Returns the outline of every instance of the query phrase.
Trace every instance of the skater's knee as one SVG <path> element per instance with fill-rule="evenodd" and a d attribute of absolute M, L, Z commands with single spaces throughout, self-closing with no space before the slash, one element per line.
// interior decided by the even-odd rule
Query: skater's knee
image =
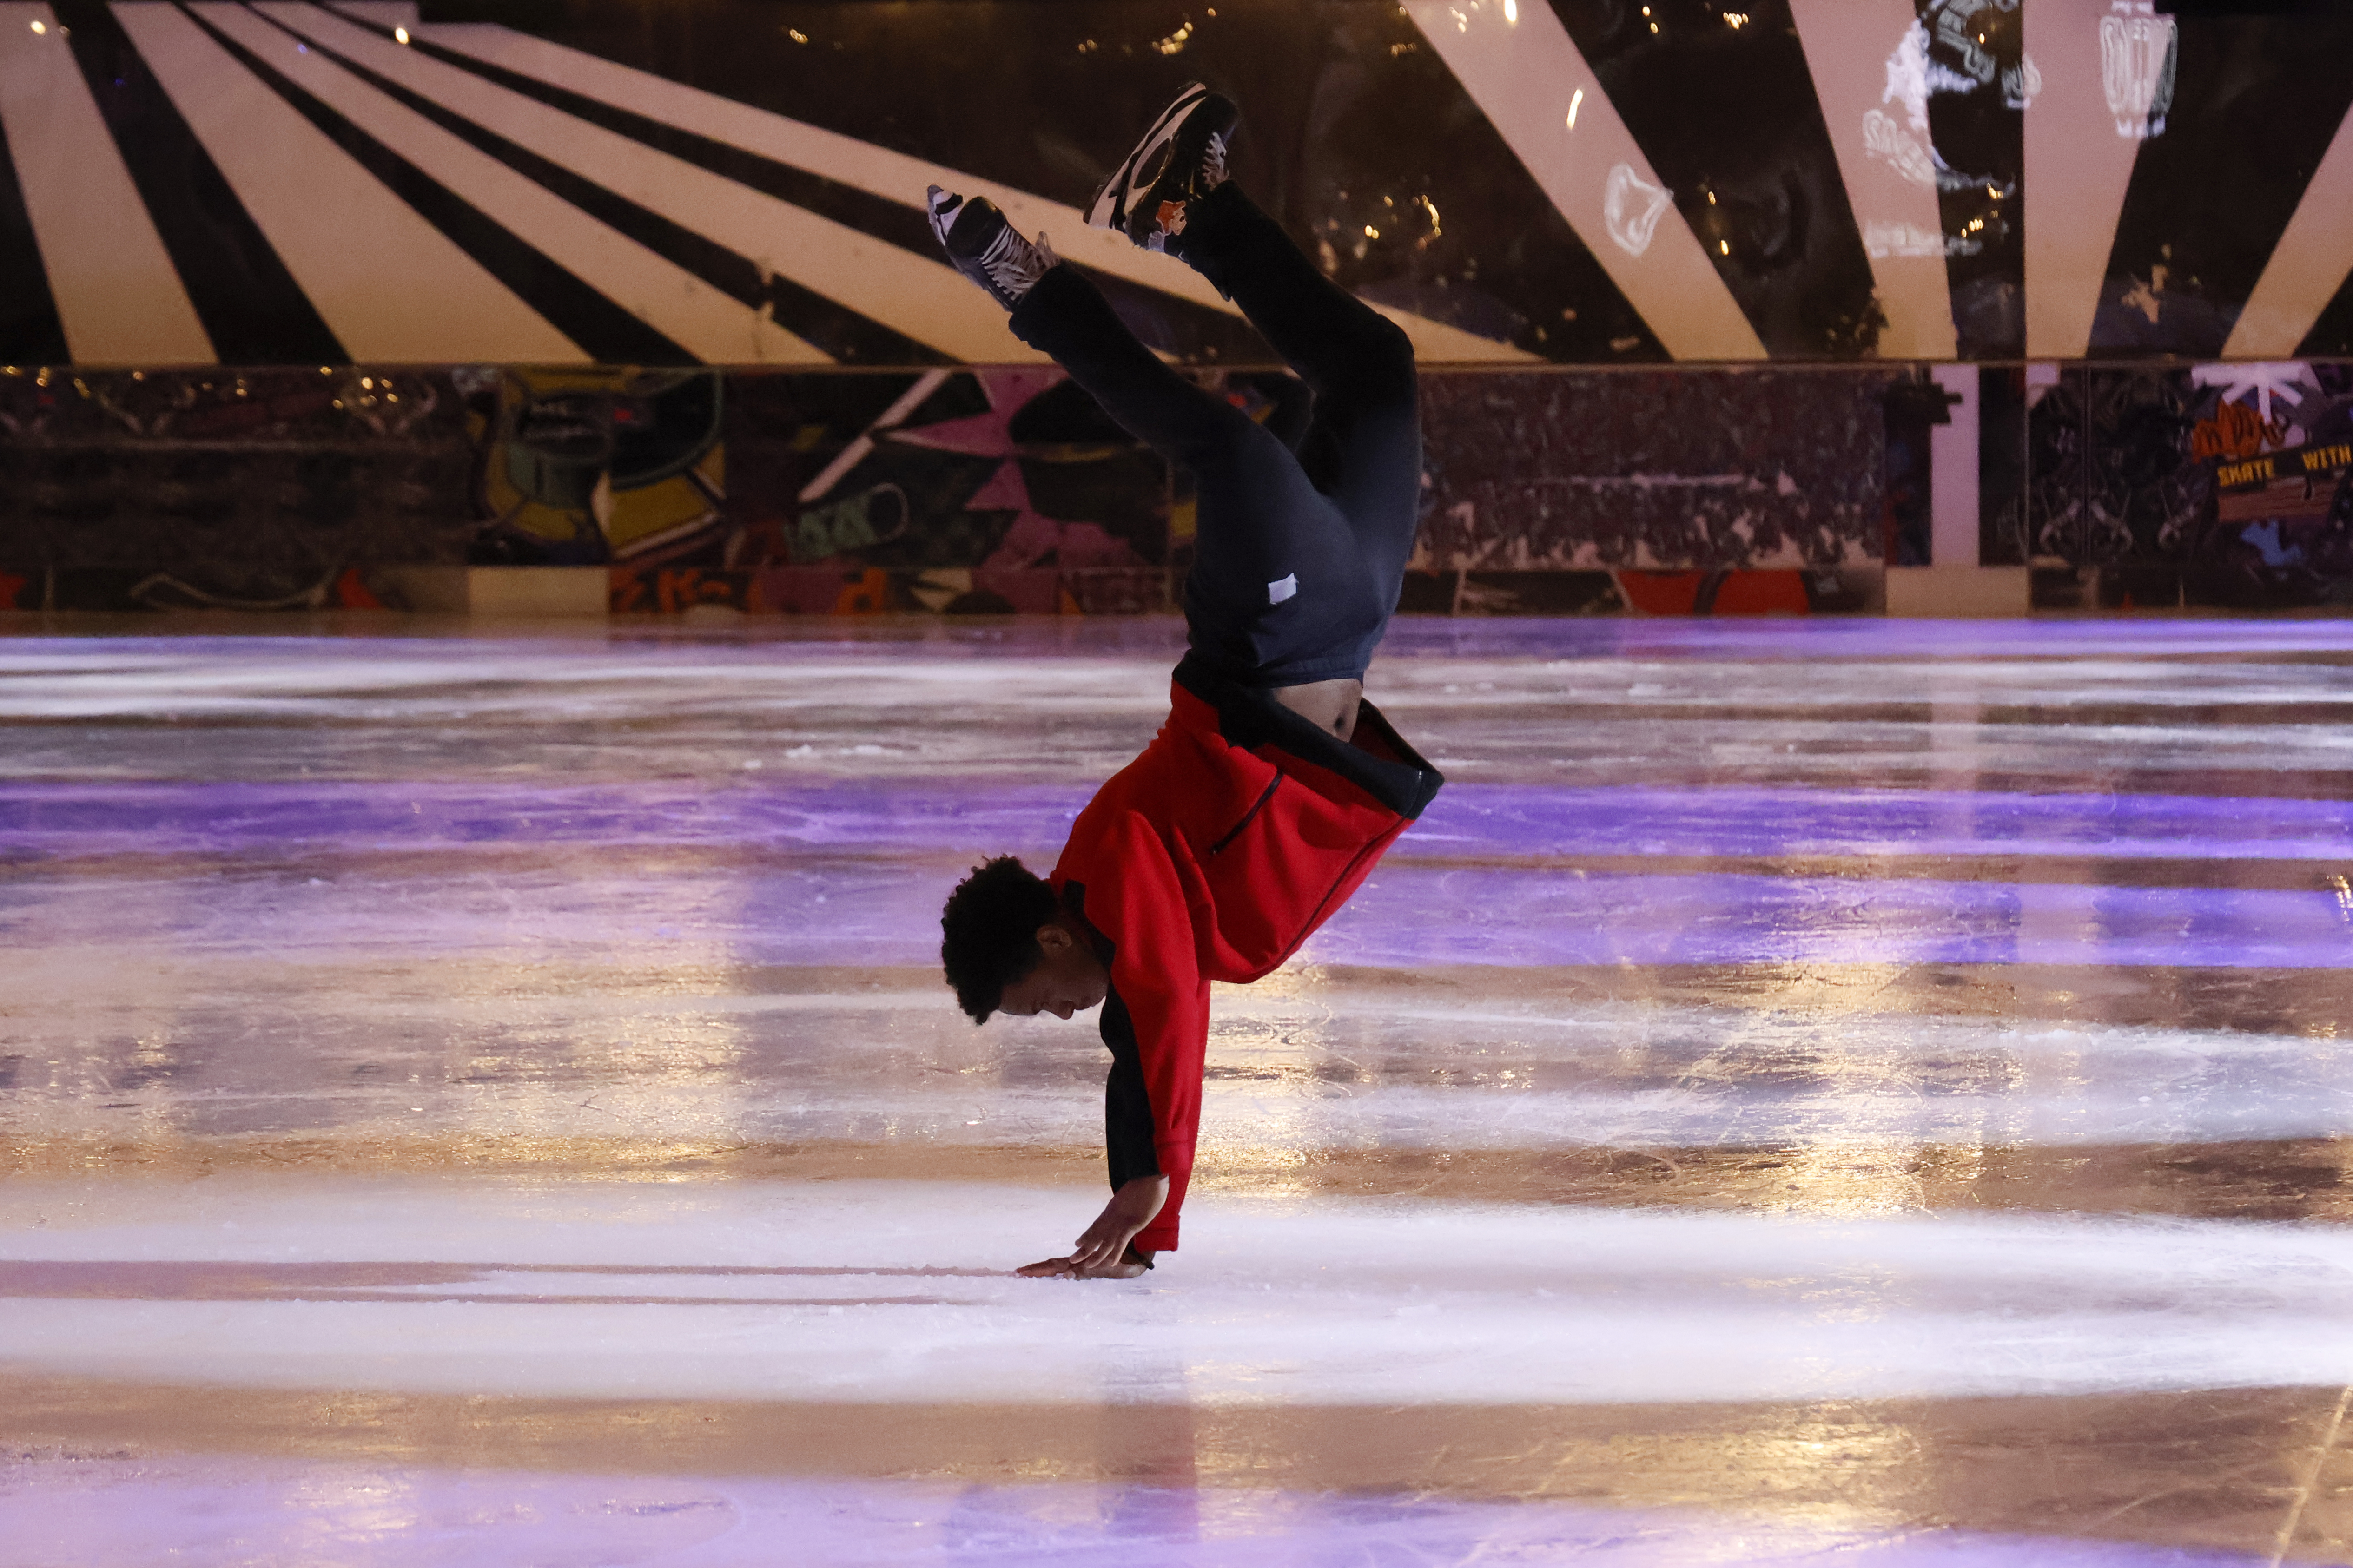
<path fill-rule="evenodd" d="M 1415 353 L 1411 340 L 1405 331 L 1385 317 L 1375 316 L 1364 322 L 1345 358 L 1341 384 L 1329 390 L 1355 401 L 1388 402 L 1412 395 L 1416 379 Z"/>
<path fill-rule="evenodd" d="M 1410 374 L 1414 362 L 1414 350 L 1409 335 L 1395 321 L 1385 316 L 1379 316 L 1370 326 L 1368 340 L 1380 358 L 1393 368 Z"/>
<path fill-rule="evenodd" d="M 1163 454 L 1203 476 L 1212 471 L 1246 473 L 1261 471 L 1274 453 L 1284 450 L 1280 438 L 1240 408 L 1218 396 L 1205 394 L 1201 405 L 1170 431 L 1167 442 L 1156 443 Z"/>

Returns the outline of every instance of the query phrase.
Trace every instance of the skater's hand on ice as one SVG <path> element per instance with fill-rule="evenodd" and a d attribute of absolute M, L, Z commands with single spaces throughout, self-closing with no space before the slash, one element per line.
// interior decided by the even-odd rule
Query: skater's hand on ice
<path fill-rule="evenodd" d="M 1097 1219 L 1083 1232 L 1068 1261 L 1080 1272 L 1118 1265 L 1133 1237 L 1152 1222 L 1166 1201 L 1169 1182 L 1164 1174 L 1132 1179 L 1118 1189 Z"/>
<path fill-rule="evenodd" d="M 1139 1261 L 1123 1261 L 1105 1267 L 1083 1269 L 1077 1268 L 1071 1258 L 1056 1258 L 1025 1266 L 1016 1271 L 1020 1276 L 1036 1279 L 1058 1278 L 1076 1279 L 1132 1279 L 1140 1277 L 1147 1271 L 1146 1266 Z"/>
<path fill-rule="evenodd" d="M 1169 1184 L 1164 1174 L 1134 1179 L 1119 1188 L 1100 1215 L 1080 1237 L 1071 1255 L 1026 1266 L 1018 1272 L 1029 1278 L 1134 1278 L 1145 1270 L 1143 1264 L 1124 1260 L 1131 1240 L 1155 1219 L 1166 1200 Z"/>

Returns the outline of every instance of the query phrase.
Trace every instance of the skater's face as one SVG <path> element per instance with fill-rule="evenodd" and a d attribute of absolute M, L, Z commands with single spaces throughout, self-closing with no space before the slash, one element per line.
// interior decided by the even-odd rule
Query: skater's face
<path fill-rule="evenodd" d="M 997 1010 L 1012 1016 L 1029 1016 L 1043 1013 L 1065 1019 L 1102 1004 L 1109 990 L 1109 974 L 1084 942 L 1057 921 L 1041 926 L 1036 935 L 1044 961 L 1028 974 L 1005 987 Z"/>

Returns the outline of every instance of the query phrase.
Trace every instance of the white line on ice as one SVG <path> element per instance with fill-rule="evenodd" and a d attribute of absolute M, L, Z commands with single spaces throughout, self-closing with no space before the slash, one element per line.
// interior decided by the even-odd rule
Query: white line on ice
<path fill-rule="evenodd" d="M 17 1184 L 0 1201 L 0 1279 L 30 1280 L 0 1313 L 0 1361 L 53 1373 L 250 1386 L 807 1401 L 1325 1404 L 1682 1402 L 1988 1395 L 2353 1382 L 2353 1231 L 2239 1223 L 2000 1216 L 1834 1222 L 1724 1215 L 1350 1201 L 1200 1201 L 1187 1208 L 1187 1246 L 1141 1283 L 1076 1285 L 982 1274 L 1055 1249 L 1092 1215 L 1092 1198 L 972 1185 L 871 1184 L 605 1186 L 216 1179 L 194 1187 Z M 296 1270 L 277 1300 L 60 1299 L 55 1282 L 97 1263 L 116 1294 L 146 1279 L 164 1297 L 206 1261 L 237 1261 L 239 1290 L 268 1289 L 272 1268 L 339 1260 L 420 1265 L 409 1284 L 392 1268 L 339 1296 Z"/>

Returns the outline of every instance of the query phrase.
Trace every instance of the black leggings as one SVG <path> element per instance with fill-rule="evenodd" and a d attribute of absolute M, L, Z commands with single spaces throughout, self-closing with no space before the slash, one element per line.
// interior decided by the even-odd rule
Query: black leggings
<path fill-rule="evenodd" d="M 1314 393 L 1313 416 L 1295 449 L 1247 415 L 1170 368 L 1138 342 L 1084 277 L 1066 265 L 1050 269 L 1013 311 L 1010 327 L 1022 341 L 1051 355 L 1115 422 L 1196 478 L 1197 553 L 1183 593 L 1190 647 L 1225 676 L 1249 686 L 1281 687 L 1362 675 L 1397 601 L 1417 531 L 1422 466 L 1412 347 L 1401 330 L 1321 275 L 1273 222 L 1229 182 L 1190 205 L 1186 229 L 1171 247 L 1229 298 Z"/>

